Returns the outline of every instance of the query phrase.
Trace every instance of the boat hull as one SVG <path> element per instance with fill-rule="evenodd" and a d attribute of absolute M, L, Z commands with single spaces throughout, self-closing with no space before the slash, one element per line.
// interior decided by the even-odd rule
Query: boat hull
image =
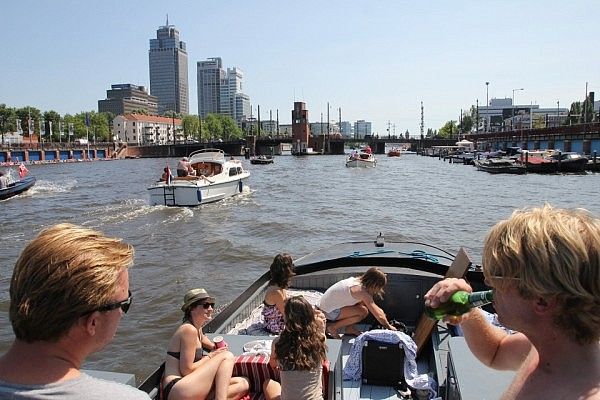
<path fill-rule="evenodd" d="M 22 193 L 30 189 L 36 182 L 36 178 L 32 176 L 26 177 L 18 181 L 10 183 L 8 187 L 4 189 L 0 189 L 0 200 L 4 200 L 12 197 Z"/>
<path fill-rule="evenodd" d="M 483 171 L 494 174 L 525 174 L 527 170 L 525 166 L 516 164 L 513 162 L 494 162 L 491 160 L 481 160 L 483 161 L 475 160 L 474 164 L 478 170 Z"/>
<path fill-rule="evenodd" d="M 148 188 L 149 199 L 150 205 L 179 206 L 187 206 L 192 207 L 217 201 L 240 194 L 243 190 L 249 177 L 248 173 L 238 175 L 233 179 L 216 183 L 211 183 L 206 180 L 201 178 L 192 181 L 188 180 L 174 180 L 170 185 L 165 182 L 160 182 Z"/>

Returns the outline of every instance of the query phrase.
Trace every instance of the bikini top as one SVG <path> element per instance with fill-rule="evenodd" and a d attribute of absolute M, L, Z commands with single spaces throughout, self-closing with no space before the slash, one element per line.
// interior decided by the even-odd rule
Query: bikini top
<path fill-rule="evenodd" d="M 203 349 L 201 348 L 197 349 L 196 348 L 196 353 L 195 355 L 194 362 L 196 362 L 200 360 L 203 356 Z M 181 352 L 167 351 L 167 355 L 171 356 L 179 360 L 181 355 Z"/>

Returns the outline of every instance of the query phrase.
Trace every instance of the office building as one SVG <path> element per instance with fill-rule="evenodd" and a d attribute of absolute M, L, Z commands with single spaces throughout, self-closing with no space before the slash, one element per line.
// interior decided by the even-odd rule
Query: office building
<path fill-rule="evenodd" d="M 221 98 L 221 86 L 225 78 L 225 72 L 222 67 L 222 59 L 218 57 L 216 58 L 210 58 L 204 61 L 197 62 L 197 81 L 198 103 L 198 114 L 201 118 L 205 118 L 209 114 L 215 114 L 220 113 Z"/>
<path fill-rule="evenodd" d="M 250 98 L 243 92 L 244 78 L 243 72 L 237 67 L 229 68 L 225 72 L 221 58 L 217 57 L 197 62 L 197 70 L 198 114 L 203 118 L 212 113 L 216 113 L 229 116 L 233 119 L 240 125 L 244 119 L 248 119 L 251 113 Z"/>
<path fill-rule="evenodd" d="M 189 114 L 188 62 L 188 57 L 185 42 L 179 40 L 179 32 L 174 26 L 169 24 L 167 19 L 166 25 L 158 28 L 156 39 L 150 39 L 149 59 L 150 81 L 150 93 L 158 98 L 158 112 L 161 116 L 173 111 L 182 114 Z"/>
<path fill-rule="evenodd" d="M 118 115 L 129 114 L 142 111 L 150 115 L 157 115 L 157 97 L 149 94 L 144 86 L 140 86 L 131 84 L 113 84 L 110 89 L 106 91 L 106 100 L 98 100 L 98 112 L 111 112 L 114 116 Z"/>
<path fill-rule="evenodd" d="M 362 139 L 366 137 L 370 137 L 371 135 L 371 122 L 368 122 L 364 120 L 357 120 L 354 125 L 354 138 L 357 139 Z"/>

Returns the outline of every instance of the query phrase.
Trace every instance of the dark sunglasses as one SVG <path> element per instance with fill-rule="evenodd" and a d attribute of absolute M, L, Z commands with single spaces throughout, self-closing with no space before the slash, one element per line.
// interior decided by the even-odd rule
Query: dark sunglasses
<path fill-rule="evenodd" d="M 204 302 L 197 305 L 201 306 L 200 305 L 205 309 L 209 309 L 207 308 L 212 307 L 214 310 L 215 304 L 214 302 Z"/>
<path fill-rule="evenodd" d="M 119 308 L 124 312 L 122 313 L 127 313 L 131 305 L 132 301 L 132 295 L 131 291 L 128 291 L 128 298 L 125 300 L 118 302 L 112 303 L 102 306 L 98 307 L 95 311 L 105 312 L 107 311 L 111 311 Z"/>

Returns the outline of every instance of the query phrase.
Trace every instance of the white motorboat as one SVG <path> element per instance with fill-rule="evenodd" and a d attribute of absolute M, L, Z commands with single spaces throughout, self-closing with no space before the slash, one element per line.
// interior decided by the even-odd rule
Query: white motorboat
<path fill-rule="evenodd" d="M 372 153 L 362 152 L 351 154 L 346 161 L 346 167 L 376 167 L 377 161 Z"/>
<path fill-rule="evenodd" d="M 183 206 L 195 206 L 220 200 L 236 195 L 242 192 L 250 173 L 243 168 L 241 161 L 233 158 L 227 160 L 223 151 L 218 149 L 202 149 L 189 154 L 189 162 L 196 174 L 184 177 L 177 177 L 157 182 L 148 188 L 150 205 Z"/>

